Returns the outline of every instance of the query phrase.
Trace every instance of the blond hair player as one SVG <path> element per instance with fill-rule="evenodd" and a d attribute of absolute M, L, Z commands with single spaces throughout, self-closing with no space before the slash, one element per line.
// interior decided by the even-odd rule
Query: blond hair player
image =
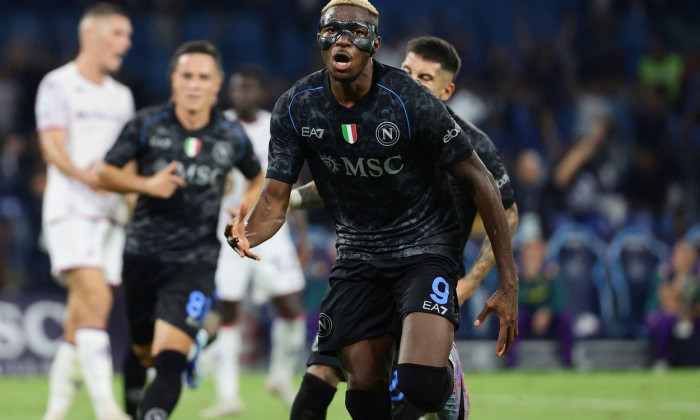
<path fill-rule="evenodd" d="M 52 274 L 69 288 L 63 339 L 59 345 L 51 368 L 48 404 L 44 420 L 65 419 L 75 394 L 74 373 L 79 366 L 94 408 L 96 419 L 104 420 L 129 418 L 120 410 L 113 394 L 112 383 L 113 372 L 110 342 L 106 328 L 113 301 L 110 285 L 120 284 L 121 256 L 124 239 L 123 227 L 127 217 L 126 206 L 122 196 L 101 191 L 97 187 L 95 167 L 116 139 L 123 125 L 134 113 L 133 97 L 129 89 L 108 75 L 120 69 L 124 55 L 130 49 L 132 28 L 129 19 L 121 8 L 107 4 L 96 4 L 85 12 L 79 24 L 80 49 L 76 59 L 47 74 L 40 84 L 36 101 L 37 126 L 43 155 L 48 165 L 48 182 L 44 198 L 43 229 L 51 261 Z"/>

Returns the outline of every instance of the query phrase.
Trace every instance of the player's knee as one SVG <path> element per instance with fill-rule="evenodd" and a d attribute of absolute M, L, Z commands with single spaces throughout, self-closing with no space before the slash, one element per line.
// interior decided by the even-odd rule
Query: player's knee
<path fill-rule="evenodd" d="M 221 322 L 227 324 L 232 324 L 236 322 L 238 318 L 240 302 L 234 301 L 222 301 L 221 310 Z"/>
<path fill-rule="evenodd" d="M 331 386 L 336 387 L 343 377 L 338 368 L 331 366 L 319 364 L 312 364 L 307 369 L 307 373 L 311 374 L 327 383 Z"/>
<path fill-rule="evenodd" d="M 301 292 L 287 295 L 275 297 L 273 299 L 274 306 L 279 316 L 286 319 L 294 319 L 303 313 L 303 306 L 301 300 Z"/>
<path fill-rule="evenodd" d="M 449 374 L 446 368 L 436 367 L 405 363 L 406 364 L 399 364 L 397 370 L 398 388 L 404 395 L 407 401 L 420 410 L 426 412 L 435 412 L 439 410 L 443 407 L 450 396 L 453 388 L 452 378 Z"/>
<path fill-rule="evenodd" d="M 138 359 L 140 363 L 144 368 L 148 368 L 153 367 L 153 360 L 151 352 L 151 346 L 132 345 L 132 349 L 134 353 Z"/>

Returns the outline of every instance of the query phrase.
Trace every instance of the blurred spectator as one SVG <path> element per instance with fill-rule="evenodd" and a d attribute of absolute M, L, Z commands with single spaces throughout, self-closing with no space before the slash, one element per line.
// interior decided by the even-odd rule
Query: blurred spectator
<path fill-rule="evenodd" d="M 647 316 L 647 325 L 650 330 L 652 341 L 652 360 L 655 367 L 661 368 L 668 365 L 669 351 L 673 339 L 688 339 L 695 333 L 700 332 L 700 265 L 698 261 L 698 250 L 691 244 L 682 240 L 677 242 L 673 249 L 670 261 L 659 270 L 658 286 L 655 299 L 650 302 L 649 307 L 655 309 Z"/>
<path fill-rule="evenodd" d="M 592 226 L 604 237 L 611 237 L 613 229 L 621 226 L 626 214 L 626 204 L 617 192 L 624 172 L 628 164 L 630 146 L 615 123 L 616 119 L 607 81 L 602 74 L 596 72 L 586 75 L 582 89 L 577 98 L 573 134 L 573 142 L 562 156 L 554 165 L 552 172 L 552 178 L 555 194 L 559 197 L 558 210 L 565 220 L 583 222 Z"/>
<path fill-rule="evenodd" d="M 563 310 L 564 299 L 561 281 L 558 277 L 558 268 L 556 264 L 546 264 L 546 243 L 541 237 L 535 237 L 525 240 L 519 247 L 520 284 L 519 295 L 519 314 L 518 318 L 519 334 L 519 339 L 558 339 L 561 361 L 564 366 L 571 366 L 571 351 L 573 346 L 572 319 L 568 312 Z M 517 365 L 519 345 L 517 341 L 506 356 L 508 365 L 513 366 Z"/>
<path fill-rule="evenodd" d="M 523 221 L 530 221 L 527 223 L 535 223 L 536 229 L 540 232 L 544 231 L 546 238 L 550 233 L 547 229 L 548 226 L 543 222 L 551 219 L 551 185 L 549 181 L 548 172 L 542 157 L 538 152 L 532 149 L 526 149 L 519 153 L 516 159 L 515 164 L 514 178 L 512 182 L 513 187 L 520 214 Z"/>
<path fill-rule="evenodd" d="M 0 289 L 11 290 L 17 290 L 21 288 L 25 280 L 28 268 L 31 264 L 30 257 L 30 252 L 32 245 L 31 224 L 27 216 L 25 206 L 23 202 L 26 197 L 28 189 L 29 172 L 31 165 L 27 150 L 27 140 L 20 135 L 12 134 L 0 139 L 0 223 L 2 223 L 2 230 L 0 242 L 4 260 L 0 265 L 0 276 Z"/>
<path fill-rule="evenodd" d="M 15 128 L 14 125 L 17 117 L 18 109 L 22 92 L 19 84 L 5 65 L 0 65 L 0 136 L 8 133 Z"/>
<path fill-rule="evenodd" d="M 670 52 L 666 44 L 658 35 L 652 39 L 649 53 L 641 58 L 639 65 L 639 77 L 643 87 L 652 89 L 661 88 L 665 98 L 669 104 L 674 105 L 678 104 L 681 92 L 681 86 L 683 74 L 683 60 L 679 53 Z"/>

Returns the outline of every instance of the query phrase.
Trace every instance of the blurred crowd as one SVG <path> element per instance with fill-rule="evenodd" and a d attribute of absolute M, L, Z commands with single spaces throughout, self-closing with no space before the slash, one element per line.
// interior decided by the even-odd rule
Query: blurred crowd
<path fill-rule="evenodd" d="M 623 336 L 684 333 L 669 317 L 691 322 L 698 319 L 698 224 L 700 220 L 700 80 L 700 3 L 695 0 L 449 0 L 432 3 L 377 0 L 383 44 L 375 58 L 387 64 L 399 66 L 407 39 L 426 34 L 442 37 L 456 46 L 464 62 L 454 98 L 448 103 L 462 118 L 472 121 L 487 133 L 499 149 L 513 183 L 522 220 L 515 246 L 523 269 L 521 290 L 527 335 L 555 334 L 549 324 L 569 325 L 564 341 L 590 333 Z M 0 61 L 0 291 L 39 290 L 55 287 L 49 275 L 49 263 L 41 243 L 40 220 L 45 171 L 37 144 L 33 106 L 38 82 L 47 72 L 72 59 L 77 51 L 77 22 L 88 0 L 1 0 Z M 261 65 L 271 77 L 269 107 L 298 77 L 322 67 L 315 39 L 322 0 L 245 0 L 226 2 L 210 0 L 116 1 L 129 11 L 134 28 L 133 46 L 118 77 L 132 88 L 138 108 L 169 99 L 167 62 L 175 47 L 186 39 L 207 39 L 221 48 L 227 73 L 247 64 Z M 306 268 L 312 276 L 325 277 L 313 257 Z M 318 234 L 321 253 L 327 252 L 328 237 Z M 601 325 L 589 320 L 577 316 L 583 313 L 594 313 Z"/>

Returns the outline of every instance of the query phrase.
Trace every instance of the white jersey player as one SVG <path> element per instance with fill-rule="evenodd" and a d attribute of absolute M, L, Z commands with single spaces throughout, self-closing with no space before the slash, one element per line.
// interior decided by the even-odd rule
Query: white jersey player
<path fill-rule="evenodd" d="M 267 385 L 268 391 L 279 396 L 290 406 L 297 391 L 291 378 L 305 343 L 305 319 L 300 296 L 305 286 L 305 281 L 295 246 L 292 241 L 290 231 L 286 223 L 271 240 L 255 249 L 261 257 L 260 261 L 241 258 L 231 251 L 223 235 L 223 229 L 231 217 L 227 210 L 240 208 L 245 179 L 235 174 L 231 191 L 223 200 L 218 231 L 222 245 L 216 273 L 217 294 L 222 303 L 222 323 L 215 341 L 208 350 L 209 355 L 217 362 L 214 372 L 218 401 L 213 406 L 202 413 L 203 418 L 213 418 L 243 411 L 243 404 L 238 393 L 239 357 L 241 350 L 241 328 L 236 324 L 240 303 L 246 298 L 249 288 L 255 304 L 270 300 L 276 310 L 271 333 L 272 350 Z M 249 137 L 264 169 L 267 165 L 270 117 L 270 112 L 259 109 L 265 98 L 265 79 L 257 69 L 240 70 L 231 77 L 229 92 L 234 108 L 225 112 L 226 117 L 240 125 Z"/>
<path fill-rule="evenodd" d="M 80 23 L 80 51 L 75 60 L 47 74 L 40 84 L 36 100 L 36 120 L 43 154 L 48 166 L 48 179 L 43 205 L 43 231 L 51 260 L 52 272 L 68 289 L 67 313 L 65 317 L 63 341 L 59 345 L 51 368 L 49 397 L 45 419 L 62 419 L 66 417 L 73 399 L 75 370 L 80 370 L 91 398 L 97 419 L 129 419 L 119 408 L 113 394 L 111 348 L 106 328 L 113 300 L 108 283 L 119 285 L 121 273 L 121 255 L 124 242 L 124 225 L 127 220 L 127 207 L 122 196 L 101 191 L 98 187 L 95 166 L 115 141 L 123 125 L 134 113 L 133 99 L 129 89 L 107 75 L 120 69 L 123 56 L 130 48 L 131 24 L 124 11 L 114 5 L 96 4 L 86 11 Z"/>

